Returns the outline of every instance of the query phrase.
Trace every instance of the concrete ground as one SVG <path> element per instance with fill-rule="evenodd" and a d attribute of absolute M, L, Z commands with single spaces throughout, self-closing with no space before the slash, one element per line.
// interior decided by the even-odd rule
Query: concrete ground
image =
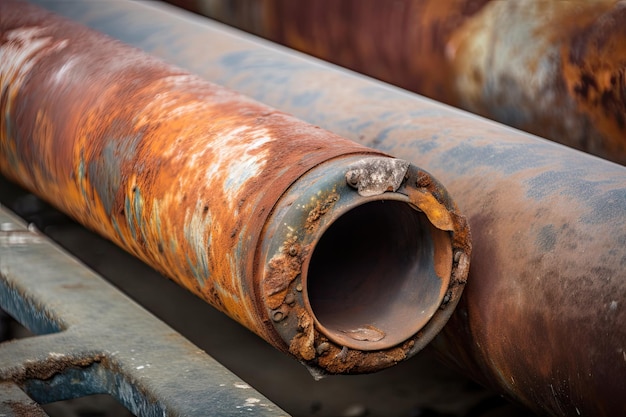
<path fill-rule="evenodd" d="M 0 204 L 11 208 L 147 309 L 167 323 L 285 410 L 295 416 L 482 417 L 532 417 L 533 415 L 444 366 L 429 352 L 424 352 L 397 366 L 375 374 L 352 376 L 331 376 L 316 382 L 302 365 L 271 347 L 263 340 L 115 246 L 83 228 L 30 194 L 0 177 Z M 131 415 L 110 396 L 95 396 L 45 406 L 50 416 L 81 417 L 102 417 Z M 10 326 L 13 335 L 23 331 L 13 322 Z"/>

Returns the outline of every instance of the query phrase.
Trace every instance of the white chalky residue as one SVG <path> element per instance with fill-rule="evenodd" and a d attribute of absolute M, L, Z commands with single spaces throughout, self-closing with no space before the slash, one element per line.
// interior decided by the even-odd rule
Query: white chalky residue
<path fill-rule="evenodd" d="M 77 59 L 73 58 L 68 58 L 63 64 L 55 73 L 53 77 L 53 81 L 58 84 L 65 83 L 68 81 L 72 81 L 72 77 L 67 77 L 68 74 L 73 68 L 77 62 Z"/>
<path fill-rule="evenodd" d="M 205 172 L 207 183 L 212 183 L 215 179 L 223 177 L 223 173 L 227 172 L 227 177 L 223 184 L 223 190 L 226 195 L 236 195 L 239 190 L 249 179 L 257 177 L 266 165 L 268 152 L 255 152 L 260 148 L 273 140 L 268 130 L 264 128 L 245 126 L 241 126 L 224 133 L 211 142 L 212 148 L 219 151 L 214 152 L 212 162 Z M 235 208 L 233 203 L 230 208 Z"/>

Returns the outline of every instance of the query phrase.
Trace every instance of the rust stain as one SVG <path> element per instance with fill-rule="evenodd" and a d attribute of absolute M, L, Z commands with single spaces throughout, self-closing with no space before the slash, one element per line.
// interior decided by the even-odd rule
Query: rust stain
<path fill-rule="evenodd" d="M 310 245 L 302 245 L 302 235 L 296 228 L 283 243 L 279 252 L 270 259 L 262 280 L 262 294 L 269 309 L 276 309 L 283 303 L 293 280 L 301 274 L 304 258 L 310 254 Z M 317 197 L 312 199 L 303 209 L 309 211 L 303 226 L 303 233 L 314 233 L 318 228 L 322 217 L 331 210 L 340 197 L 334 188 L 329 192 L 321 192 Z"/>
<path fill-rule="evenodd" d="M 336 2 L 329 0 L 310 2 L 301 5 L 282 0 L 266 0 L 262 2 L 265 21 L 262 35 L 307 53 L 414 91 L 431 96 L 454 97 L 455 94 L 449 81 L 452 75 L 450 67 L 446 64 L 445 44 L 450 34 L 461 24 L 482 8 L 487 0 L 415 1 L 407 0 L 395 1 L 391 4 L 373 0 Z M 432 76 L 427 80 L 419 75 L 426 73 Z"/>
<path fill-rule="evenodd" d="M 415 180 L 416 190 L 409 188 L 407 194 L 410 200 L 414 199 L 419 192 L 419 198 L 423 198 L 423 196 L 431 196 L 424 198 L 428 203 L 423 206 L 423 210 L 431 222 L 430 215 L 434 218 L 441 217 L 444 219 L 443 224 L 451 227 L 450 229 L 438 227 L 443 230 L 455 231 L 451 234 L 452 240 L 452 247 L 459 258 L 462 254 L 467 258 L 472 251 L 471 240 L 471 231 L 466 217 L 460 214 L 458 206 L 447 196 L 447 192 L 443 186 L 439 182 L 424 171 L 418 170 Z M 443 209 L 447 210 L 447 215 L 441 213 Z M 458 259 L 455 258 L 455 265 L 458 266 Z M 435 213 L 429 214 L 430 210 L 434 210 Z M 462 272 L 459 276 L 463 276 Z"/>
<path fill-rule="evenodd" d="M 103 361 L 106 357 L 102 354 L 94 354 L 93 356 L 83 357 L 68 355 L 51 354 L 50 357 L 25 363 L 17 367 L 8 370 L 6 374 L 0 375 L 4 379 L 11 380 L 18 385 L 22 385 L 27 381 L 35 379 L 42 380 L 47 380 L 64 371 L 71 367 L 80 368 L 84 368 Z"/>
<path fill-rule="evenodd" d="M 460 101 L 456 104 L 483 115 L 548 138 L 620 163 L 626 163 L 626 132 L 620 125 L 626 100 L 620 93 L 619 74 L 623 74 L 626 64 L 619 52 L 626 38 L 623 28 L 626 22 L 622 6 L 612 0 L 603 0 L 595 2 L 491 2 L 473 19 L 465 23 L 451 38 L 448 45 L 450 61 L 455 68 L 455 78 Z M 602 46 L 598 41 L 603 38 Z"/>

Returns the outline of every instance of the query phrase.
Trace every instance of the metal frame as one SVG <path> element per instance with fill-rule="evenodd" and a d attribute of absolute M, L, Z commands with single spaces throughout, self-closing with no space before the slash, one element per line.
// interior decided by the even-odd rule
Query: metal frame
<path fill-rule="evenodd" d="M 208 355 L 123 294 L 35 229 L 4 208 L 0 206 L 0 307 L 40 336 L 0 343 L 0 414 L 11 416 L 28 415 L 46 415 L 30 398 L 41 404 L 95 394 L 110 394 L 137 416 L 217 415 L 221 416 L 250 415 L 287 415 L 281 409 L 237 377 Z"/>

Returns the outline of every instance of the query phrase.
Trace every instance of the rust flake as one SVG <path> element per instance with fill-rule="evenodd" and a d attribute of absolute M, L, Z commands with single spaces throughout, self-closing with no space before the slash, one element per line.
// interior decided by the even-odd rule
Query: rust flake
<path fill-rule="evenodd" d="M 334 190 L 327 195 L 322 199 L 315 199 L 314 207 L 310 210 L 305 223 L 305 229 L 310 233 L 316 230 L 319 225 L 321 218 L 329 211 L 333 208 L 335 204 L 340 198 L 339 194 Z"/>
<path fill-rule="evenodd" d="M 322 368 L 325 372 L 333 374 L 354 374 L 374 372 L 394 365 L 406 359 L 415 343 L 413 339 L 407 341 L 393 348 L 379 351 L 373 351 L 365 353 L 359 350 L 348 349 L 331 341 L 316 329 L 314 321 L 307 311 L 300 306 L 296 305 L 291 312 L 297 314 L 298 322 L 297 333 L 291 340 L 289 346 L 289 352 L 299 359 L 318 369 Z"/>
<path fill-rule="evenodd" d="M 327 372 L 341 374 L 351 374 L 374 372 L 394 365 L 406 359 L 411 348 L 414 344 L 413 340 L 408 341 L 397 347 L 380 351 L 375 351 L 369 352 L 365 355 L 360 351 L 351 349 L 328 342 L 325 338 L 320 337 L 317 344 L 328 343 L 328 347 L 324 353 L 317 358 L 318 365 L 324 368 Z"/>
<path fill-rule="evenodd" d="M 67 369 L 72 367 L 77 368 L 85 368 L 94 364 L 102 362 L 106 357 L 102 354 L 94 354 L 93 356 L 87 357 L 80 357 L 69 355 L 57 355 L 46 358 L 40 361 L 36 361 L 26 362 L 19 366 L 8 370 L 8 375 L 1 375 L 5 379 L 9 379 L 19 385 L 23 384 L 27 381 L 32 379 L 47 380 L 63 372 Z"/>
<path fill-rule="evenodd" d="M 313 360 L 316 356 L 316 351 L 314 343 L 316 330 L 315 329 L 314 321 L 310 315 L 301 307 L 297 307 L 295 308 L 298 319 L 298 330 L 296 335 L 292 339 L 289 346 L 289 352 L 298 358 L 307 361 Z"/>
<path fill-rule="evenodd" d="M 303 259 L 308 253 L 308 247 L 302 247 L 297 241 L 297 237 L 293 236 L 283 244 L 280 252 L 273 257 L 268 263 L 262 284 L 266 305 L 271 309 L 277 309 L 284 301 L 291 283 L 295 278 L 301 274 Z"/>

